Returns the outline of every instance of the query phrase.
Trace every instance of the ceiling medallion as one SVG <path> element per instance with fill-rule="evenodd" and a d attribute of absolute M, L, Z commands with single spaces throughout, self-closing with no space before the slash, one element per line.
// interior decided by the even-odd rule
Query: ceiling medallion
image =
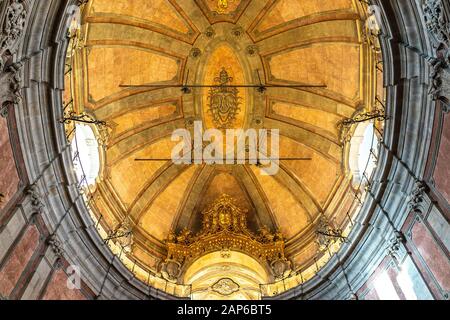
<path fill-rule="evenodd" d="M 234 0 L 217 0 L 217 8 L 216 6 L 217 13 L 222 14 L 226 14 L 229 7 L 229 2 L 231 2 Z"/>
<path fill-rule="evenodd" d="M 231 83 L 233 82 L 233 78 L 229 76 L 228 72 L 223 68 L 219 75 L 219 76 L 215 78 L 216 85 L 210 89 L 208 98 L 209 102 L 208 107 L 213 119 L 214 124 L 216 125 L 218 129 L 228 129 L 233 127 L 236 117 L 240 110 L 239 106 L 240 104 L 239 90 L 235 87 L 231 87 Z"/>
<path fill-rule="evenodd" d="M 228 296 L 234 293 L 239 291 L 240 287 L 235 281 L 229 278 L 223 278 L 219 280 L 212 286 L 211 285 L 211 290 L 225 296 Z"/>
<path fill-rule="evenodd" d="M 185 229 L 178 235 L 170 233 L 166 242 L 168 253 L 167 258 L 162 265 L 163 270 L 170 266 L 170 274 L 162 274 L 170 281 L 175 281 L 180 274 L 183 266 L 206 254 L 213 252 L 240 251 L 254 258 L 269 268 L 276 279 L 282 278 L 291 272 L 291 263 L 285 258 L 285 242 L 283 236 L 279 231 L 273 234 L 265 227 L 261 229 L 257 236 L 247 228 L 247 220 L 246 211 L 236 206 L 233 198 L 224 194 L 211 204 L 203 213 L 202 229 L 199 233 L 195 235 L 189 230 Z"/>

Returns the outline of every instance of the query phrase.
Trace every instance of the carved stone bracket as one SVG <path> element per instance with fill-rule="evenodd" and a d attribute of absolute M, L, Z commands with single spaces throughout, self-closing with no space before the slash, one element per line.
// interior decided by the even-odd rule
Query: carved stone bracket
<path fill-rule="evenodd" d="M 33 212 L 33 215 L 37 215 L 41 214 L 43 209 L 45 205 L 43 204 L 41 195 L 39 193 L 36 185 L 31 185 L 26 189 L 25 193 L 31 198 L 31 203 Z"/>
<path fill-rule="evenodd" d="M 46 241 L 47 245 L 51 247 L 56 256 L 60 258 L 63 256 L 64 250 L 62 242 L 60 241 L 59 240 L 55 234 L 53 234 L 48 237 Z"/>
<path fill-rule="evenodd" d="M 411 194 L 409 198 L 410 198 L 408 205 L 410 209 L 419 212 L 421 212 L 420 207 L 424 200 L 424 196 L 428 189 L 428 188 L 425 183 L 421 181 L 417 181 L 414 189 Z"/>
<path fill-rule="evenodd" d="M 441 56 L 431 62 L 432 71 L 430 76 L 431 80 L 431 87 L 429 92 L 432 96 L 434 101 L 441 101 L 444 105 L 444 112 L 448 112 L 449 107 L 450 103 L 450 62 L 449 58 L 445 59 Z"/>
<path fill-rule="evenodd" d="M 22 64 L 14 64 L 6 68 L 5 72 L 0 73 L 0 99 L 1 103 L 0 108 L 0 115 L 3 117 L 7 117 L 8 113 L 8 109 L 10 105 L 15 105 L 20 101 L 21 95 L 20 96 L 21 79 L 19 74 L 19 70 Z"/>
<path fill-rule="evenodd" d="M 387 254 L 392 257 L 396 264 L 399 265 L 406 253 L 406 250 L 404 245 L 406 242 L 406 238 L 402 232 L 396 231 L 395 234 L 394 238 L 391 239 L 389 246 L 387 249 Z"/>

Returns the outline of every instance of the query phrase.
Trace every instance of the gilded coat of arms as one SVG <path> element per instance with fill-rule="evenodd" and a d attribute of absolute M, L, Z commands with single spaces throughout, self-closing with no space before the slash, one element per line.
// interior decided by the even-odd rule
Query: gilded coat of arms
<path fill-rule="evenodd" d="M 235 281 L 229 278 L 223 278 L 219 280 L 211 287 L 213 291 L 225 296 L 227 296 L 239 291 L 240 287 Z"/>
<path fill-rule="evenodd" d="M 235 87 L 231 87 L 231 83 L 233 82 L 233 78 L 229 76 L 228 72 L 223 68 L 218 77 L 214 80 L 218 84 L 210 89 L 208 98 L 209 102 L 209 111 L 212 115 L 214 124 L 216 125 L 218 129 L 228 129 L 233 127 L 236 117 L 240 110 L 239 106 L 240 104 L 239 90 Z"/>

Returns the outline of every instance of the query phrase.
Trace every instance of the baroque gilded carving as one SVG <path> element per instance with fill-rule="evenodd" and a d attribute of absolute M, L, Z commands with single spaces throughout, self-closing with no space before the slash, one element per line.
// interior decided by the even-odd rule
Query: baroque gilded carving
<path fill-rule="evenodd" d="M 233 81 L 233 78 L 229 76 L 228 72 L 223 68 L 218 77 L 214 78 L 217 86 L 210 89 L 208 98 L 209 102 L 208 106 L 214 122 L 218 129 L 228 129 L 232 127 L 240 110 L 239 106 L 240 104 L 239 89 L 230 86 Z"/>
<path fill-rule="evenodd" d="M 170 281 L 176 281 L 182 270 L 184 265 L 206 254 L 213 252 L 222 252 L 226 250 L 242 252 L 251 256 L 270 267 L 275 278 L 284 278 L 291 270 L 291 262 L 285 257 L 284 248 L 285 246 L 284 239 L 281 233 L 271 233 L 267 228 L 263 227 L 257 235 L 251 232 L 247 227 L 247 219 L 245 210 L 240 209 L 234 202 L 233 198 L 224 194 L 211 204 L 203 213 L 202 229 L 199 233 L 195 235 L 189 230 L 185 229 L 178 234 L 170 233 L 166 241 L 168 253 L 165 261 L 162 265 L 162 274 Z"/>
<path fill-rule="evenodd" d="M 9 0 L 9 4 L 6 10 L 4 23 L 2 27 L 2 35 L 0 45 L 0 70 L 3 71 L 7 57 L 15 53 L 18 44 L 24 32 L 26 22 L 27 12 L 25 7 L 23 1 L 19 0 Z"/>
<path fill-rule="evenodd" d="M 211 290 L 225 296 L 228 296 L 238 291 L 239 291 L 240 287 L 238 283 L 237 283 L 233 280 L 229 278 L 222 278 L 215 283 L 211 286 Z"/>

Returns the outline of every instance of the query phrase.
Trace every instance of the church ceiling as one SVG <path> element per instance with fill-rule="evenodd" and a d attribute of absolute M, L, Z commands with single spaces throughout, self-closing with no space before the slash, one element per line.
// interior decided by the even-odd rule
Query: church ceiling
<path fill-rule="evenodd" d="M 350 117 L 368 101 L 368 87 L 372 80 L 371 69 L 366 65 L 368 50 L 362 42 L 359 1 L 347 0 L 318 1 L 314 0 L 134 0 L 126 1 L 90 0 L 84 13 L 83 44 L 75 60 L 76 68 L 74 92 L 77 107 L 108 123 L 109 137 L 105 150 L 102 177 L 97 187 L 95 207 L 110 229 L 116 228 L 124 219 L 129 218 L 135 231 L 135 244 L 131 254 L 150 268 L 154 268 L 165 255 L 165 240 L 169 233 L 187 228 L 198 231 L 201 227 L 201 212 L 223 194 L 229 194 L 248 214 L 248 226 L 256 231 L 264 226 L 274 231 L 279 230 L 287 240 L 286 250 L 298 266 L 310 261 L 317 250 L 313 235 L 314 225 L 322 213 L 340 223 L 348 208 L 351 176 L 344 160 L 344 150 L 337 124 L 344 118 Z M 232 124 L 234 128 L 280 129 L 280 156 L 287 158 L 311 158 L 311 161 L 282 160 L 279 173 L 274 176 L 262 176 L 255 165 L 176 165 L 169 161 L 175 142 L 171 141 L 172 131 L 181 128 L 192 129 L 192 120 L 202 120 L 206 128 L 216 128 L 220 122 L 208 109 L 208 88 L 194 88 L 188 95 L 172 85 L 218 83 L 222 70 L 226 71 L 230 83 L 259 83 L 258 74 L 268 85 L 322 84 L 327 87 L 307 88 L 269 88 L 262 94 L 250 88 L 238 91 L 239 106 Z M 150 84 L 167 85 L 167 87 L 120 87 L 124 85 Z M 150 162 L 135 160 L 146 158 L 162 159 Z"/>

